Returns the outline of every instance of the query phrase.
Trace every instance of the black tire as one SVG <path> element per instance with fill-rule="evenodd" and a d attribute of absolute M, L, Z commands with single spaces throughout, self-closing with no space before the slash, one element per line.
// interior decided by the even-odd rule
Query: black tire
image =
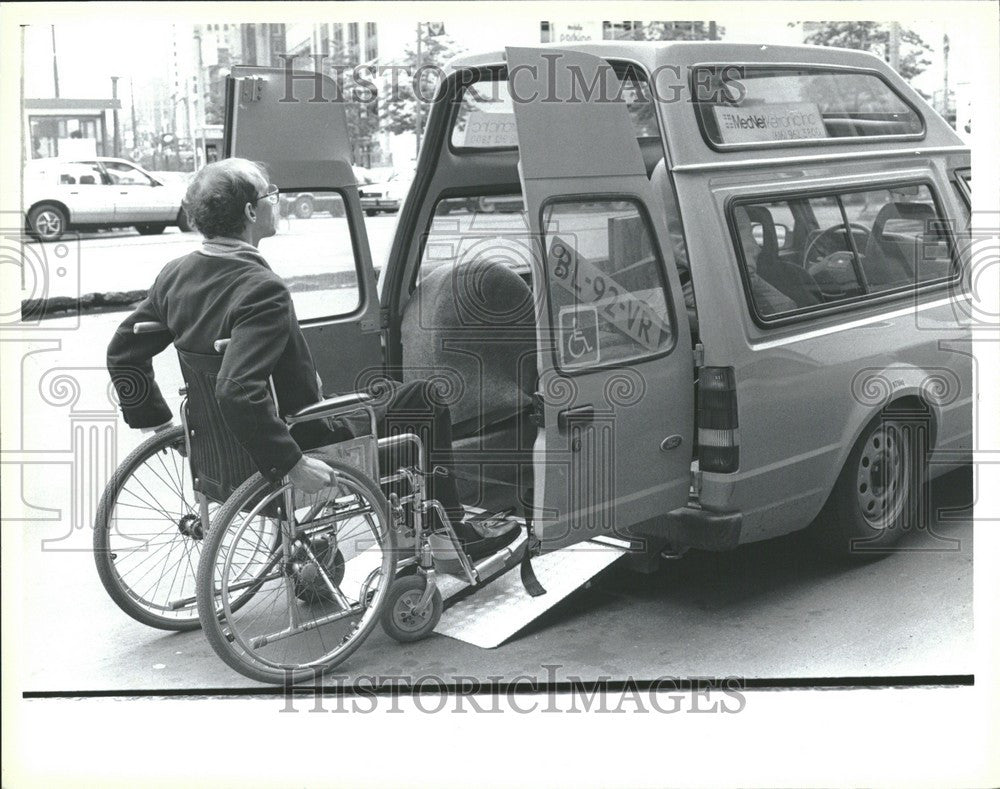
<path fill-rule="evenodd" d="M 189 223 L 186 212 L 183 208 L 179 211 L 176 223 L 178 229 L 182 232 L 189 232 L 193 229 Z"/>
<path fill-rule="evenodd" d="M 902 413 L 887 411 L 865 428 L 851 452 L 824 508 L 813 527 L 815 540 L 824 553 L 841 560 L 862 561 L 883 557 L 890 552 L 905 532 L 919 528 L 921 518 L 926 515 L 922 502 L 926 470 L 929 424 L 926 413 Z"/>
<path fill-rule="evenodd" d="M 366 216 L 371 217 L 377 216 L 379 212 L 378 210 L 374 209 L 366 209 L 365 212 Z"/>
<path fill-rule="evenodd" d="M 426 580 L 421 574 L 411 574 L 396 579 L 391 586 L 381 617 L 381 623 L 385 633 L 398 642 L 405 643 L 417 641 L 427 637 L 434 629 L 440 619 L 443 609 L 443 600 L 439 589 L 435 588 L 428 605 L 421 611 L 415 611 L 414 607 L 424 593 Z"/>
<path fill-rule="evenodd" d="M 28 215 L 28 226 L 31 233 L 38 241 L 56 242 L 67 230 L 68 222 L 65 211 L 57 205 L 49 204 L 45 204 L 33 207 Z"/>
<path fill-rule="evenodd" d="M 142 235 L 155 235 L 162 234 L 166 228 L 166 224 L 162 223 L 146 223 L 142 224 L 137 224 L 135 227 L 138 232 Z"/>
<path fill-rule="evenodd" d="M 285 547 L 292 556 L 299 538 L 287 533 L 287 521 L 259 513 L 274 513 L 274 502 L 282 502 L 284 488 L 267 482 L 257 473 L 236 490 L 214 517 L 198 569 L 198 607 L 203 629 L 211 647 L 227 665 L 248 678 L 267 683 L 283 684 L 312 679 L 345 661 L 366 639 L 379 619 L 391 584 L 382 580 L 393 578 L 396 560 L 395 533 L 391 525 L 388 503 L 377 485 L 345 464 L 326 461 L 336 473 L 338 484 L 324 491 L 332 509 L 319 509 L 321 525 L 312 531 L 307 524 L 299 524 L 300 533 L 332 535 L 339 547 L 351 548 L 360 561 L 363 580 L 355 592 L 340 591 L 349 607 L 347 612 L 335 602 L 324 603 L 330 610 L 324 610 L 320 599 L 305 603 L 295 596 L 295 562 L 285 560 Z M 278 543 L 264 552 L 258 539 L 247 548 L 243 540 L 248 533 L 254 541 L 256 533 L 249 526 L 258 516 L 270 518 L 278 527 Z M 288 625 L 292 605 L 298 618 L 314 617 L 304 630 L 291 635 L 281 633 Z M 235 562 L 242 565 L 233 588 L 240 593 L 240 610 L 228 603 L 229 576 Z M 253 581 L 239 582 L 247 566 L 255 565 Z M 347 531 L 351 523 L 364 523 L 360 537 Z M 320 623 L 327 616 L 340 616 L 339 622 Z M 342 636 L 330 630 L 335 624 L 345 631 Z M 248 632 L 252 627 L 264 632 Z M 374 568 L 366 573 L 368 563 Z"/>
<path fill-rule="evenodd" d="M 293 211 L 296 217 L 303 219 L 307 219 L 311 218 L 314 212 L 314 204 L 311 198 L 305 196 L 301 196 L 293 203 Z"/>
<path fill-rule="evenodd" d="M 93 541 L 96 566 L 101 581 L 112 600 L 133 619 L 154 628 L 177 631 L 197 629 L 200 625 L 195 604 L 172 610 L 169 603 L 195 597 L 195 576 L 204 530 L 196 530 L 200 523 L 186 459 L 182 454 L 184 444 L 183 429 L 178 426 L 153 435 L 137 447 L 115 471 L 101 498 L 96 518 Z M 139 532 L 131 527 L 132 519 L 138 520 Z"/>

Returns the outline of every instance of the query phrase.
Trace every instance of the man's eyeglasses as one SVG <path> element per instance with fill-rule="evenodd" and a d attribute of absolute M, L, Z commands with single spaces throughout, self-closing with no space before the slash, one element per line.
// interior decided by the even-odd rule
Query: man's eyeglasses
<path fill-rule="evenodd" d="M 268 186 L 267 191 L 263 194 L 259 195 L 255 198 L 255 202 L 260 200 L 265 199 L 272 205 L 277 205 L 279 202 L 279 188 L 275 185 L 272 184 Z"/>

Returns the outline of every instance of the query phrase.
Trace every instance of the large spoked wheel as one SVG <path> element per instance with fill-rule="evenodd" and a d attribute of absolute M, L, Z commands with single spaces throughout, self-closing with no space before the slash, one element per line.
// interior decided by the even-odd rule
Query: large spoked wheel
<path fill-rule="evenodd" d="M 890 551 L 906 531 L 919 525 L 921 492 L 924 480 L 924 460 L 927 432 L 927 423 L 886 414 L 866 428 L 849 456 L 831 495 L 816 525 L 816 535 L 822 547 L 833 556 L 858 560 L 877 558 Z"/>
<path fill-rule="evenodd" d="M 154 435 L 138 446 L 116 470 L 100 501 L 94 530 L 94 551 L 97 570 L 105 589 L 118 606 L 134 619 L 152 627 L 168 630 L 190 630 L 199 627 L 195 596 L 196 573 L 205 531 L 201 521 L 184 450 L 183 429 L 179 426 Z"/>
<path fill-rule="evenodd" d="M 277 486 L 255 474 L 234 493 L 215 516 L 198 569 L 198 606 L 203 628 L 212 648 L 228 665 L 245 676 L 263 682 L 284 684 L 313 679 L 343 662 L 360 646 L 380 618 L 395 571 L 395 532 L 391 525 L 388 505 L 378 486 L 348 465 L 327 461 L 336 474 L 337 483 L 312 496 L 294 490 L 294 517 L 285 517 L 285 487 Z"/>

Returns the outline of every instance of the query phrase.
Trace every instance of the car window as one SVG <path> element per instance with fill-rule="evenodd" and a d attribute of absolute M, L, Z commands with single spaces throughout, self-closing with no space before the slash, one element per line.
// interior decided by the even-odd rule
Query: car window
<path fill-rule="evenodd" d="M 453 124 L 450 137 L 452 148 L 456 150 L 513 149 L 517 147 L 517 134 L 512 100 L 506 79 L 490 79 L 477 80 L 462 91 L 460 105 Z M 638 139 L 656 138 L 659 134 L 652 93 L 644 76 L 629 68 L 619 79 L 620 92 L 607 93 L 609 100 L 624 101 Z"/>
<path fill-rule="evenodd" d="M 829 305 L 872 297 L 946 279 L 956 272 L 948 228 L 929 188 L 922 184 L 817 196 L 741 202 L 730 211 L 734 238 L 741 261 L 743 274 L 756 316 L 767 319 L 821 309 Z"/>
<path fill-rule="evenodd" d="M 123 163 L 115 162 L 105 162 L 104 166 L 113 184 L 118 185 L 129 185 L 152 186 L 154 183 L 150 177 L 132 166 Z"/>
<path fill-rule="evenodd" d="M 559 368 L 568 371 L 635 360 L 660 353 L 673 345 L 673 331 L 666 297 L 662 263 L 649 222 L 637 203 L 629 200 L 571 201 L 551 203 L 543 211 L 546 281 Z"/>
<path fill-rule="evenodd" d="M 336 192 L 313 191 L 308 193 L 282 193 L 277 208 L 276 235 L 266 241 L 265 253 L 270 267 L 284 279 L 289 288 L 298 319 L 304 321 L 341 316 L 355 311 L 360 305 L 360 290 L 353 244 L 343 198 Z"/>
<path fill-rule="evenodd" d="M 101 170 L 99 164 L 95 163 L 75 163 L 67 164 L 59 170 L 59 183 L 65 185 L 104 185 L 107 181 L 107 177 Z"/>
<path fill-rule="evenodd" d="M 448 198 L 438 202 L 430 228 L 424 241 L 421 260 L 416 282 L 431 271 L 443 265 L 461 266 L 470 264 L 485 257 L 502 262 L 527 280 L 530 280 L 532 251 L 531 238 L 521 196 L 517 194 Z"/>
<path fill-rule="evenodd" d="M 918 112 L 880 74 L 809 66 L 695 66 L 691 75 L 695 109 L 705 140 L 714 146 L 725 148 L 767 143 L 823 142 L 831 138 L 853 138 L 891 135 L 917 137 L 923 134 L 924 124 Z"/>

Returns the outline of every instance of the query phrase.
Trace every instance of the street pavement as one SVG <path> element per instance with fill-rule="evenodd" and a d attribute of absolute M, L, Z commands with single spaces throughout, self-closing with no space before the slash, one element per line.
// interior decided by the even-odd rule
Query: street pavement
<path fill-rule="evenodd" d="M 942 478 L 933 488 L 932 505 L 947 512 L 930 531 L 907 535 L 903 550 L 865 566 L 841 567 L 817 561 L 801 534 L 747 546 L 725 554 L 691 553 L 647 577 L 630 572 L 619 562 L 501 647 L 487 651 L 437 634 L 419 644 L 397 645 L 378 630 L 341 670 L 348 675 L 517 677 L 522 674 L 546 680 L 546 665 L 557 665 L 560 678 L 695 676 L 804 677 L 962 674 L 973 672 L 972 558 L 973 544 L 968 473 Z M 149 629 L 126 617 L 105 594 L 94 569 L 90 525 L 101 468 L 112 466 L 142 439 L 109 413 L 103 352 L 121 313 L 46 320 L 28 333 L 29 341 L 7 350 L 21 354 L 22 388 L 5 387 L 3 492 L 6 537 L 20 561 L 5 565 L 9 588 L 22 590 L 20 619 L 6 624 L 18 628 L 20 664 L 5 665 L 25 691 L 51 691 L 245 688 L 253 685 L 220 662 L 200 633 L 170 634 Z M 165 395 L 176 409 L 180 379 L 172 353 L 166 352 L 154 364 Z M 21 501 L 25 520 L 13 520 L 12 509 Z"/>
<path fill-rule="evenodd" d="M 28 242 L 26 259 L 37 269 L 44 270 L 48 276 L 37 277 L 31 291 L 22 294 L 22 299 L 64 296 L 73 297 L 85 294 L 147 289 L 165 263 L 196 248 L 202 240 L 196 232 L 181 233 L 176 227 L 169 227 L 159 236 L 141 236 L 132 228 L 115 229 L 82 233 L 69 232 L 60 241 L 52 243 Z M 274 270 L 285 277 L 308 276 L 353 269 L 355 265 L 345 218 L 317 214 L 309 219 L 285 218 L 279 220 L 277 235 L 261 242 L 261 249 Z M 373 261 L 377 267 L 386 260 L 397 215 L 380 215 L 365 219 Z"/>

